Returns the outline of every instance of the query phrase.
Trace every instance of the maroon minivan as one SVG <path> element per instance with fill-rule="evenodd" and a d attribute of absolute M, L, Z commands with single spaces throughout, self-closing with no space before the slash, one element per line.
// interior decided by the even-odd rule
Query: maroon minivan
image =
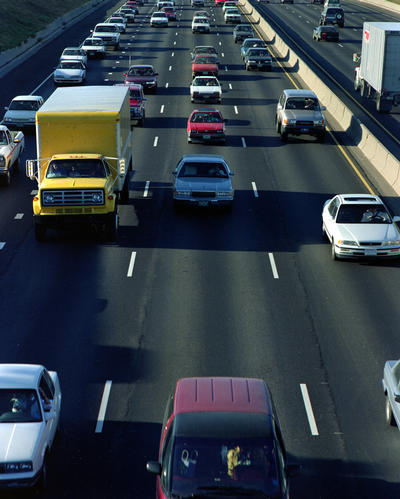
<path fill-rule="evenodd" d="M 209 498 L 220 497 L 229 498 L 246 497 L 289 499 L 288 477 L 295 475 L 299 466 L 286 464 L 286 453 L 277 417 L 269 390 L 262 380 L 250 378 L 201 377 L 180 379 L 168 400 L 163 421 L 158 461 L 147 462 L 147 470 L 156 474 L 156 499 L 205 497 Z"/>

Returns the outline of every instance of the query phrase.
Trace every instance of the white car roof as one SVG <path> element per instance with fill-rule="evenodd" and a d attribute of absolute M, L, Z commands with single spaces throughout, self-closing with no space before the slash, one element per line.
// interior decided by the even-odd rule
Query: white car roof
<path fill-rule="evenodd" d="M 359 203 L 360 204 L 369 203 L 373 203 L 382 204 L 382 201 L 378 196 L 370 194 L 339 194 L 338 196 L 343 204 L 355 204 Z"/>
<path fill-rule="evenodd" d="M 18 388 L 21 389 L 36 388 L 38 383 L 38 379 L 44 368 L 42 365 L 26 364 L 0 364 L 0 389 L 14 389 Z"/>
<path fill-rule="evenodd" d="M 42 99 L 42 97 L 37 95 L 21 95 L 13 98 L 12 101 L 24 101 L 26 100 L 37 101 L 41 99 Z"/>
<path fill-rule="evenodd" d="M 81 47 L 68 47 L 64 48 L 63 52 L 66 50 L 81 50 Z"/>

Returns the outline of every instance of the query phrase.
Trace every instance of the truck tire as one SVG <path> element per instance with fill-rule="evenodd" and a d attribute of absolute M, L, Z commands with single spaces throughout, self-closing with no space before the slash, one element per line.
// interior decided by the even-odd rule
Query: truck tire
<path fill-rule="evenodd" d="M 355 71 L 354 76 L 354 90 L 357 91 L 361 88 L 360 87 L 359 81 L 357 77 L 357 73 Z"/>
<path fill-rule="evenodd" d="M 116 241 L 117 237 L 119 223 L 119 219 L 116 211 L 109 219 L 106 223 L 105 226 L 104 231 L 104 235 L 106 240 L 112 242 Z"/>
<path fill-rule="evenodd" d="M 360 94 L 363 99 L 366 95 L 366 85 L 364 80 L 361 80 L 360 85 Z"/>
<path fill-rule="evenodd" d="M 44 225 L 35 223 L 34 226 L 35 237 L 38 242 L 42 242 L 45 240 L 46 232 L 46 226 Z"/>
<path fill-rule="evenodd" d="M 376 108 L 377 112 L 382 113 L 388 113 L 390 112 L 392 107 L 392 103 L 390 100 L 382 98 L 382 96 L 378 96 L 376 100 Z"/>
<path fill-rule="evenodd" d="M 396 426 L 396 422 L 394 417 L 393 414 L 389 399 L 389 398 L 386 394 L 385 407 L 385 417 L 387 424 L 389 424 L 391 426 Z"/>

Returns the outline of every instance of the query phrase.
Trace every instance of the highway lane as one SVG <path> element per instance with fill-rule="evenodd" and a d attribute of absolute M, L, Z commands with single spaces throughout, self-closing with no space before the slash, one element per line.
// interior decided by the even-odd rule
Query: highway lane
<path fill-rule="evenodd" d="M 389 114 L 377 113 L 375 101 L 361 98 L 359 92 L 355 92 L 353 87 L 354 75 L 353 52 L 361 52 L 362 28 L 364 21 L 378 21 L 383 22 L 398 21 L 400 17 L 396 12 L 391 13 L 386 10 L 371 8 L 362 3 L 344 1 L 343 6 L 345 14 L 345 27 L 339 29 L 340 40 L 339 44 L 313 41 L 312 36 L 313 27 L 318 26 L 322 6 L 305 2 L 281 5 L 280 3 L 263 3 L 253 2 L 253 6 L 275 22 L 297 43 L 305 56 L 315 63 L 313 67 L 322 78 L 332 88 L 335 81 L 342 87 L 338 90 L 339 94 L 354 112 L 355 116 L 368 126 L 379 139 L 399 158 L 400 153 L 398 137 L 398 131 L 400 115 L 398 110 L 395 106 Z M 373 120 L 371 116 L 377 120 L 391 133 L 393 137 L 388 136 L 386 132 L 381 130 Z M 352 99 L 354 99 L 366 109 L 368 113 L 362 112 Z M 320 66 L 328 73 L 321 73 Z M 332 80 L 328 80 L 328 76 L 332 76 Z M 299 53 L 299 48 L 294 49 Z"/>
<path fill-rule="evenodd" d="M 48 497 L 153 497 L 153 479 L 144 473 L 144 461 L 155 456 L 165 400 L 177 377 L 191 375 L 258 375 L 268 381 L 275 399 L 289 453 L 304 465 L 303 475 L 293 482 L 293 497 L 325 497 L 376 497 L 397 493 L 398 458 L 395 454 L 397 431 L 383 426 L 383 399 L 379 385 L 383 361 L 398 350 L 396 296 L 398 266 L 330 262 L 328 245 L 320 237 L 320 211 L 323 200 L 334 192 L 356 192 L 365 190 L 329 138 L 326 145 L 305 137 L 282 145 L 274 130 L 274 110 L 279 91 L 291 85 L 282 73 L 246 73 L 242 67 L 238 49 L 217 10 L 217 26 L 210 35 L 191 35 L 190 21 L 193 10 L 185 6 L 181 28 L 151 29 L 144 23 L 132 50 L 136 62 L 153 61 L 160 73 L 160 91 L 149 96 L 145 128 L 134 130 L 135 162 L 131 185 L 131 205 L 121 207 L 121 236 L 118 244 L 98 244 L 86 233 L 50 233 L 48 242 L 39 246 L 29 230 L 2 279 L 2 288 L 7 290 L 0 312 L 4 318 L 1 361 L 41 362 L 60 371 L 64 398 L 61 433 L 53 458 Z M 190 78 L 189 49 L 202 42 L 220 44 L 229 71 L 223 71 L 224 99 L 221 108 L 228 121 L 228 146 L 187 145 L 184 126 L 191 109 L 188 89 Z M 223 153 L 235 172 L 236 202 L 232 214 L 203 212 L 173 214 L 170 173 L 182 153 L 207 151 Z M 93 434 L 104 385 L 109 378 L 113 382 L 102 434 Z M 112 81 L 122 81 L 121 70 L 109 75 L 110 59 L 92 64 L 91 83 L 112 76 Z M 319 435 L 312 436 L 300 389 L 300 382 L 308 386 Z M 133 251 L 136 256 L 131 278 L 126 277 Z M 270 255 L 274 256 L 278 277 L 274 276 Z M 129 41 L 136 25 L 122 38 Z M 147 197 L 143 197 L 147 180 L 150 184 Z M 257 186 L 258 197 L 253 193 L 252 182 Z"/>

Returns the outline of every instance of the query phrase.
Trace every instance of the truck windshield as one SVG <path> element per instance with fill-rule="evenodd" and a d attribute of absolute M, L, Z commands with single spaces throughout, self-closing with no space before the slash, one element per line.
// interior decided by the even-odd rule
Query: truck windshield
<path fill-rule="evenodd" d="M 46 178 L 104 178 L 106 174 L 105 168 L 103 162 L 99 159 L 69 159 L 65 160 L 55 160 L 51 161 L 47 169 Z"/>

